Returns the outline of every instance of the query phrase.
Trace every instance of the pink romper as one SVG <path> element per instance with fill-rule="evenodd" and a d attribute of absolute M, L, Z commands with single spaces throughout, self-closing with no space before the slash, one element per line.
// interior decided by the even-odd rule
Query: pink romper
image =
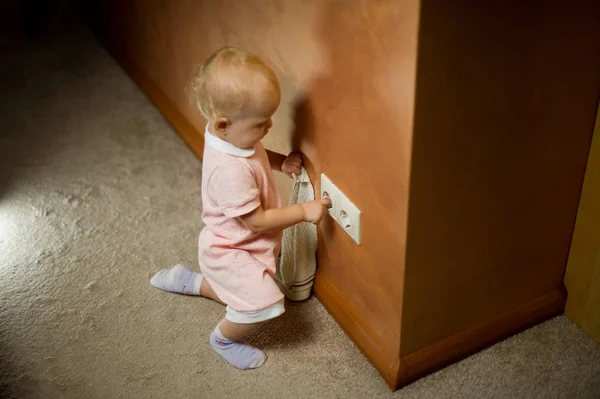
<path fill-rule="evenodd" d="M 203 220 L 206 225 L 199 236 L 199 260 L 201 272 L 221 300 L 228 304 L 226 318 L 237 323 L 250 323 L 267 320 L 278 316 L 284 312 L 283 295 L 273 278 L 276 272 L 276 264 L 281 244 L 281 232 L 260 234 L 254 233 L 237 218 L 251 212 L 261 205 L 266 210 L 281 207 L 281 202 L 270 166 L 267 154 L 260 142 L 252 149 L 241 149 L 209 133 L 207 128 L 205 136 L 205 144 L 202 177 Z"/>

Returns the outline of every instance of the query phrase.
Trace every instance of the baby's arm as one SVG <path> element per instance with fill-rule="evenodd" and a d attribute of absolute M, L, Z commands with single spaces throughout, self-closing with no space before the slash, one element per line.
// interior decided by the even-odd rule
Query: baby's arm
<path fill-rule="evenodd" d="M 277 153 L 269 150 L 266 150 L 269 160 L 270 165 L 272 170 L 283 172 L 289 175 L 294 174 L 299 176 L 301 172 L 302 162 L 302 158 L 300 154 L 295 152 L 289 154 L 287 157 L 282 154 Z"/>
<path fill-rule="evenodd" d="M 243 224 L 255 233 L 265 233 L 279 231 L 304 221 L 316 224 L 322 219 L 326 212 L 326 208 L 331 206 L 331 201 L 328 199 L 322 199 L 293 205 L 282 208 L 270 209 L 265 211 L 261 206 L 248 214 L 239 217 Z"/>
<path fill-rule="evenodd" d="M 286 158 L 284 155 L 273 151 L 267 150 L 266 150 L 270 165 L 272 170 L 281 171 L 283 162 Z"/>

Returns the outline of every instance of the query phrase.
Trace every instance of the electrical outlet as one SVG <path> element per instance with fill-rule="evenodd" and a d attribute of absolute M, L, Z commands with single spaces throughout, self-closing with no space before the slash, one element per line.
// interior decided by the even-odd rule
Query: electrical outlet
<path fill-rule="evenodd" d="M 325 174 L 321 174 L 321 198 L 329 197 L 332 202 L 332 208 L 329 209 L 329 214 L 356 243 L 360 246 L 360 235 L 361 213 L 359 209 L 351 202 L 343 192 L 339 190 Z"/>

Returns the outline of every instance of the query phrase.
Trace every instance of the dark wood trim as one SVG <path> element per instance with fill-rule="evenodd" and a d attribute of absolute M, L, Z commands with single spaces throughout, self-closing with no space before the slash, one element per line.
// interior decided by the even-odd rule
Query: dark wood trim
<path fill-rule="evenodd" d="M 397 379 L 397 388 L 405 385 L 428 374 L 438 370 L 492 345 L 524 330 L 563 313 L 566 300 L 566 291 L 563 286 L 549 293 L 514 309 L 420 350 L 410 354 L 402 358 Z"/>
<path fill-rule="evenodd" d="M 566 299 L 566 290 L 562 287 L 512 310 L 399 359 L 390 355 L 369 328 L 343 298 L 326 276 L 318 273 L 315 282 L 315 295 L 347 334 L 383 376 L 390 387 L 396 390 L 428 374 L 434 372 L 526 329 L 563 313 Z"/>
<path fill-rule="evenodd" d="M 346 333 L 381 374 L 392 389 L 397 389 L 396 385 L 398 376 L 399 359 L 383 346 L 376 336 L 364 322 L 358 314 L 350 307 L 345 299 L 329 281 L 326 276 L 320 274 L 317 268 L 317 274 L 314 287 L 315 293 L 318 299 Z"/>

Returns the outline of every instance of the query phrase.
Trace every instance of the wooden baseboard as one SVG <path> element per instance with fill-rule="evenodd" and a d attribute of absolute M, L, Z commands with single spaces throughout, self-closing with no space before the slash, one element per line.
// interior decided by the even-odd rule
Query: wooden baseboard
<path fill-rule="evenodd" d="M 204 148 L 204 137 L 203 132 L 196 128 L 173 101 L 169 98 L 156 82 L 151 78 L 147 72 L 121 50 L 108 41 L 102 39 L 102 35 L 96 32 L 96 37 L 102 42 L 104 46 L 138 85 L 171 125 L 184 141 L 199 158 L 202 159 Z"/>
<path fill-rule="evenodd" d="M 395 390 L 396 382 L 398 377 L 399 363 L 397 353 L 392 353 L 383 346 L 377 337 L 370 329 L 357 313 L 350 307 L 345 299 L 330 282 L 326 277 L 319 273 L 319 269 L 317 269 L 317 275 L 315 279 L 314 290 L 318 299 L 362 352 L 377 369 L 384 378 L 390 387 Z"/>
<path fill-rule="evenodd" d="M 398 388 L 490 346 L 524 330 L 563 313 L 566 300 L 566 291 L 563 286 L 545 295 L 498 316 L 406 356 L 401 359 L 397 381 Z"/>
<path fill-rule="evenodd" d="M 535 325 L 563 313 L 566 299 L 566 290 L 562 287 L 517 308 L 401 358 L 396 354 L 386 350 L 356 312 L 348 306 L 342 296 L 325 276 L 318 273 L 315 282 L 315 292 L 317 297 L 348 335 L 378 370 L 392 389 L 396 390 L 424 376 L 455 362 Z"/>

